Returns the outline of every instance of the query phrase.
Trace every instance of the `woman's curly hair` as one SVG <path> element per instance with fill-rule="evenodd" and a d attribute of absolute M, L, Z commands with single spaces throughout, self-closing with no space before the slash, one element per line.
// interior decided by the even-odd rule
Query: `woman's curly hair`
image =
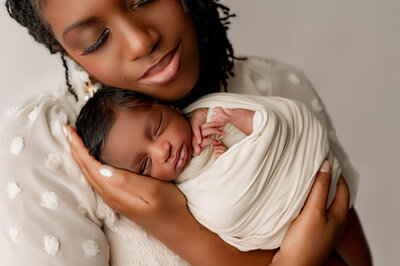
<path fill-rule="evenodd" d="M 191 92 L 176 104 L 180 106 L 184 106 L 203 95 L 220 90 L 220 84 L 227 88 L 227 79 L 232 73 L 235 58 L 232 46 L 227 37 L 227 33 L 229 22 L 229 18 L 235 15 L 230 13 L 229 8 L 217 2 L 219 0 L 180 0 L 185 13 L 190 15 L 196 28 L 199 46 L 200 58 L 200 69 L 198 82 Z M 35 40 L 45 45 L 52 54 L 60 52 L 65 69 L 66 81 L 70 92 L 77 98 L 76 94 L 69 83 L 68 69 L 64 57 L 64 49 L 53 36 L 51 27 L 42 14 L 42 8 L 46 0 L 6 0 L 5 4 L 10 16 L 23 26 L 26 27 Z"/>

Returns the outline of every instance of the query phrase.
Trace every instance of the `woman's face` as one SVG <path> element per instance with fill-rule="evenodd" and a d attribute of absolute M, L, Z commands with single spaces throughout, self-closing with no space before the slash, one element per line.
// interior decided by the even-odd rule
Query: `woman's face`
<path fill-rule="evenodd" d="M 193 88 L 197 80 L 199 67 L 199 60 L 198 45 L 195 28 L 190 16 L 184 13 L 179 0 L 136 0 L 132 1 L 120 0 L 47 0 L 43 10 L 45 19 L 50 24 L 55 37 L 70 56 L 91 74 L 105 84 L 143 93 L 165 101 L 174 101 L 182 98 Z"/>

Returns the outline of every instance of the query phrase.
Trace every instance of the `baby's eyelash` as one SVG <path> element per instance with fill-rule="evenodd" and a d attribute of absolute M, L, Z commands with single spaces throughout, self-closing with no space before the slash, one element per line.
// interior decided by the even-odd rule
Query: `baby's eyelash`
<path fill-rule="evenodd" d="M 148 156 L 144 161 L 141 168 L 140 173 L 143 175 L 147 168 L 148 168 L 149 158 Z"/>
<path fill-rule="evenodd" d="M 157 122 L 155 126 L 154 133 L 154 138 L 156 138 L 158 136 L 160 128 L 161 128 L 161 122 L 162 118 L 160 117 Z"/>
<path fill-rule="evenodd" d="M 97 50 L 103 45 L 108 38 L 109 36 L 109 29 L 105 29 L 99 38 L 94 44 L 89 47 L 84 49 L 82 54 L 81 55 L 83 56 L 88 55 L 95 52 Z"/>

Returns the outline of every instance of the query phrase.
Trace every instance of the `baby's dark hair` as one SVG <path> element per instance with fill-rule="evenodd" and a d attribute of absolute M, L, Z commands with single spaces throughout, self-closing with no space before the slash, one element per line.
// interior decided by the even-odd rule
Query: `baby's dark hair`
<path fill-rule="evenodd" d="M 230 13 L 229 8 L 217 2 L 219 0 L 180 0 L 185 12 L 191 16 L 195 26 L 197 33 L 200 55 L 200 75 L 197 84 L 189 94 L 176 104 L 180 106 L 183 106 L 208 93 L 219 91 L 221 83 L 226 90 L 227 85 L 226 81 L 229 75 L 233 75 L 232 70 L 235 58 L 232 46 L 227 37 L 227 33 L 229 22 L 229 18 L 235 16 Z M 71 93 L 77 98 L 77 96 L 70 85 L 68 73 L 68 68 L 63 57 L 65 53 L 64 49 L 53 36 L 51 27 L 43 15 L 43 7 L 46 3 L 46 0 L 6 0 L 5 4 L 10 16 L 23 26 L 26 27 L 35 40 L 45 45 L 52 54 L 60 52 L 65 70 L 66 82 Z"/>
<path fill-rule="evenodd" d="M 78 134 L 82 139 L 90 154 L 94 156 L 100 162 L 105 163 L 102 159 L 101 155 L 109 134 L 114 122 L 118 111 L 126 111 L 130 112 L 149 111 L 154 110 L 155 106 L 160 102 L 151 98 L 132 91 L 111 87 L 106 87 L 96 92 L 92 98 L 90 98 L 81 110 L 76 121 L 76 129 Z"/>

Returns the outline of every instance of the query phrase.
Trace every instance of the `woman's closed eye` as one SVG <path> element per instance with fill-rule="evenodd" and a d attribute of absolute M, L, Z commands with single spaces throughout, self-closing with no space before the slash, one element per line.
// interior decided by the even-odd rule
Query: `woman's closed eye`
<path fill-rule="evenodd" d="M 157 0 L 139 0 L 141 1 L 134 0 L 136 1 L 132 1 L 131 5 L 130 3 L 130 7 L 133 11 L 134 10 L 142 6 L 149 4 L 149 5 L 156 1 Z"/>
<path fill-rule="evenodd" d="M 108 28 L 104 30 L 97 41 L 95 43 L 88 47 L 84 49 L 82 54 L 81 55 L 83 56 L 91 54 L 98 50 L 100 47 L 104 45 L 104 44 L 107 40 L 109 36 L 110 32 L 110 31 Z"/>
<path fill-rule="evenodd" d="M 102 33 L 96 42 L 90 46 L 84 49 L 81 55 L 83 56 L 92 54 L 93 53 L 103 46 L 108 39 L 110 34 L 110 29 L 106 28 Z M 158 0 L 142 0 L 140 1 L 133 1 L 133 3 L 131 3 L 129 8 L 132 10 L 135 10 L 142 6 L 149 5 L 153 3 Z"/>

